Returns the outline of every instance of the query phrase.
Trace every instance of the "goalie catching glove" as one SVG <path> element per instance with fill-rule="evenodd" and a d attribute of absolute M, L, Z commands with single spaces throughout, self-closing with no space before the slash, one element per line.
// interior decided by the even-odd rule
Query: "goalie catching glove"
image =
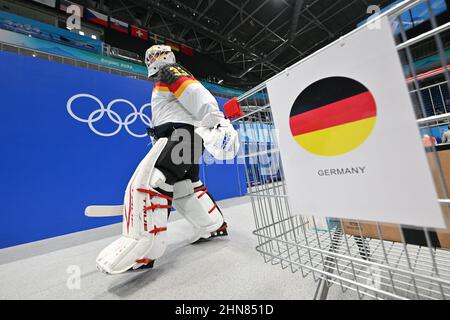
<path fill-rule="evenodd" d="M 215 159 L 220 160 L 231 160 L 235 158 L 239 150 L 239 143 L 238 134 L 234 128 L 229 120 L 222 118 L 218 124 L 211 128 L 202 126 L 196 129 L 195 132 L 203 139 L 205 148 Z"/>

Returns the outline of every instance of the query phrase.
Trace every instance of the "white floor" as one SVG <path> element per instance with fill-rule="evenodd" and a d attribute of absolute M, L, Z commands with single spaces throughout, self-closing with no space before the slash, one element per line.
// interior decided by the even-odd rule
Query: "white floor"
<path fill-rule="evenodd" d="M 202 299 L 223 300 L 251 299 L 270 300 L 293 299 L 312 299 L 317 286 L 311 277 L 304 279 L 299 273 L 294 274 L 277 266 L 265 264 L 262 258 L 255 249 L 257 239 L 252 233 L 254 226 L 250 203 L 248 197 L 224 201 L 220 203 L 230 227 L 228 238 L 218 239 L 197 245 L 189 245 L 188 239 L 192 230 L 188 223 L 174 215 L 169 224 L 169 231 L 170 244 L 165 255 L 155 263 L 155 269 L 133 272 L 116 276 L 107 276 L 98 272 L 95 267 L 95 259 L 99 251 L 120 235 L 120 224 L 6 249 L 0 250 L 0 299 L 186 299 L 191 300 Z M 342 294 L 338 287 L 331 289 L 328 299 L 351 299 L 355 296 L 351 293 Z M 73 288 L 73 270 L 81 270 L 80 289 Z"/>

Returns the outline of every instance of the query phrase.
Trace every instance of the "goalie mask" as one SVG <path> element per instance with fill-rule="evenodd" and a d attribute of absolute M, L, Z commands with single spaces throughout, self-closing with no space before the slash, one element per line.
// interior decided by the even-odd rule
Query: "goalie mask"
<path fill-rule="evenodd" d="M 162 45 L 154 45 L 146 51 L 145 58 L 145 63 L 147 67 L 148 71 L 148 77 L 152 77 L 154 75 L 165 65 L 175 63 L 176 61 L 175 57 L 172 51 L 170 46 Z"/>

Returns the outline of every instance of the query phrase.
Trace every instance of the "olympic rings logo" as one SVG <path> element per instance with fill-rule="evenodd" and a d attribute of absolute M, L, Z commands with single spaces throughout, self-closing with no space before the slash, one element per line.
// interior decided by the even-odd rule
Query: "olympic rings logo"
<path fill-rule="evenodd" d="M 151 107 L 151 103 L 144 104 L 139 111 L 133 103 L 124 99 L 115 99 L 108 104 L 106 108 L 102 102 L 96 97 L 89 94 L 81 93 L 73 96 L 68 100 L 66 105 L 68 113 L 76 120 L 83 123 L 87 123 L 92 132 L 100 136 L 107 137 L 113 136 L 119 133 L 123 127 L 132 136 L 138 138 L 142 138 L 147 136 L 147 133 L 142 134 L 138 134 L 132 131 L 129 127 L 129 125 L 133 124 L 139 117 L 142 123 L 148 127 L 152 127 L 152 123 L 150 117 L 143 112 L 146 107 Z M 73 102 L 80 98 L 89 98 L 95 101 L 101 109 L 94 110 L 86 120 L 78 116 L 73 112 L 72 107 Z M 104 133 L 95 128 L 93 124 L 102 119 L 105 114 L 105 112 L 111 121 L 117 125 L 117 129 L 109 133 Z M 117 103 L 124 103 L 131 107 L 132 113 L 128 114 L 124 119 L 116 112 L 111 109 Z"/>

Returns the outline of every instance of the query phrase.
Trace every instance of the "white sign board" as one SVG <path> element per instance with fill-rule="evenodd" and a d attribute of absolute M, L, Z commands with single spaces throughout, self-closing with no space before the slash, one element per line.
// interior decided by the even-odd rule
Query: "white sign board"
<path fill-rule="evenodd" d="M 362 29 L 320 51 L 270 80 L 267 85 L 275 125 L 279 132 L 280 150 L 287 182 L 288 194 L 294 214 L 322 216 L 441 228 L 445 225 L 408 92 L 399 58 L 387 18 L 383 18 L 378 29 Z"/>

